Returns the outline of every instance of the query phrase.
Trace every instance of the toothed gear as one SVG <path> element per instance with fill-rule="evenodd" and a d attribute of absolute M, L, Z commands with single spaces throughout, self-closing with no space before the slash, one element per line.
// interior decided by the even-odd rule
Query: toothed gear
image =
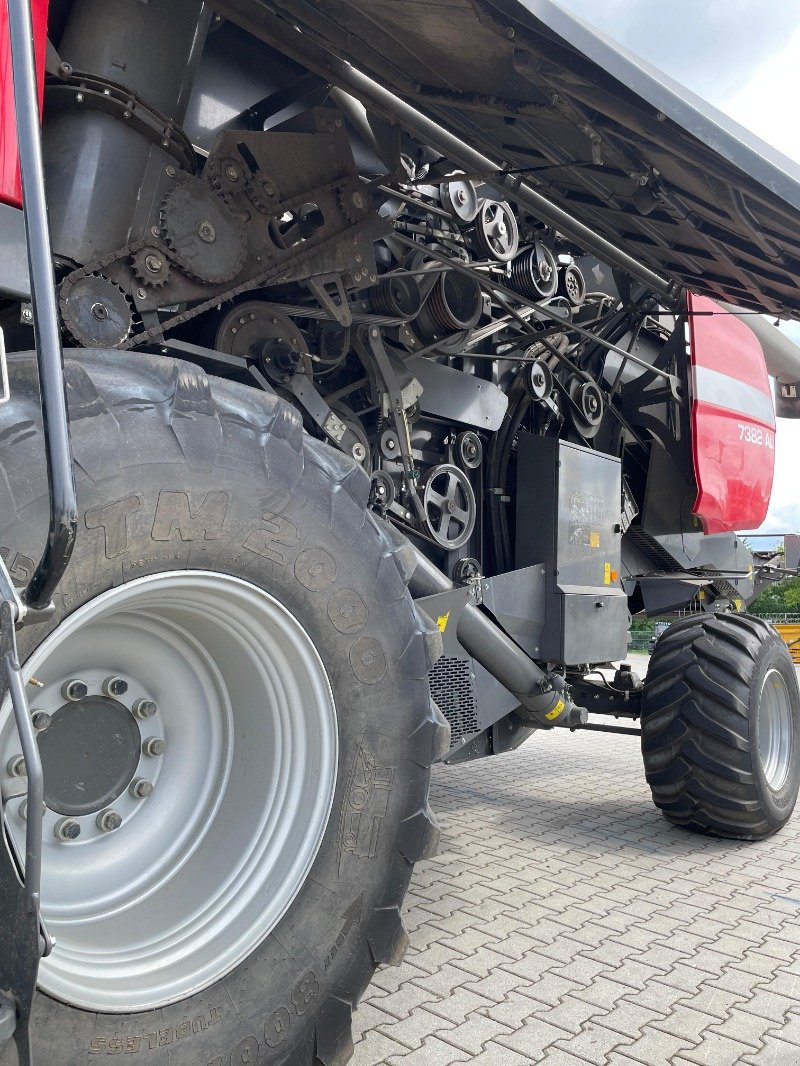
<path fill-rule="evenodd" d="M 244 189 L 247 183 L 247 169 L 239 159 L 231 156 L 220 157 L 210 156 L 203 174 L 208 179 L 215 190 L 228 202 L 231 195 Z"/>
<path fill-rule="evenodd" d="M 154 247 L 143 247 L 131 256 L 131 266 L 138 281 L 148 288 L 158 289 L 164 286 L 169 279 L 170 273 L 169 261 L 162 251 Z"/>
<path fill-rule="evenodd" d="M 78 279 L 61 289 L 60 308 L 64 324 L 73 338 L 82 346 L 92 348 L 114 348 L 129 337 L 132 326 L 132 307 L 125 293 L 110 280 L 100 275 L 93 274 Z"/>
<path fill-rule="evenodd" d="M 189 179 L 173 187 L 166 195 L 161 208 L 161 228 L 173 259 L 188 274 L 203 282 L 218 284 L 228 282 L 237 276 L 243 265 L 246 251 L 244 235 L 232 212 L 221 197 L 203 180 Z"/>
<path fill-rule="evenodd" d="M 363 189 L 348 187 L 339 190 L 337 197 L 340 208 L 347 221 L 354 224 L 364 220 L 368 206 L 368 198 Z"/>
<path fill-rule="evenodd" d="M 280 193 L 276 183 L 267 175 L 259 172 L 252 175 L 246 185 L 246 192 L 250 200 L 256 209 L 266 214 L 271 214 L 276 206 L 280 201 Z"/>

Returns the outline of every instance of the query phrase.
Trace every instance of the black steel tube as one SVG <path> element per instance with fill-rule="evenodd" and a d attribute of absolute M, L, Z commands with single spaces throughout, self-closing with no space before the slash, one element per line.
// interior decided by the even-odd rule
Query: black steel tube
<path fill-rule="evenodd" d="M 552 692 L 544 697 L 542 686 L 550 686 L 551 679 L 495 622 L 473 605 L 467 604 L 460 615 L 457 632 L 459 642 L 467 652 L 521 701 L 536 697 L 546 702 L 548 698 L 552 699 Z M 451 591 L 454 587 L 451 581 L 416 548 L 417 565 L 410 583 L 412 595 L 416 598 Z"/>
<path fill-rule="evenodd" d="M 43 769 L 33 726 L 28 713 L 28 706 L 18 663 L 10 655 L 6 669 L 11 700 L 25 764 L 28 785 L 26 796 L 26 850 L 24 870 L 25 884 L 31 908 L 39 912 L 42 858 L 42 813 L 44 805 Z"/>
<path fill-rule="evenodd" d="M 40 124 L 31 14 L 29 0 L 8 0 L 8 7 L 15 105 L 35 335 L 42 408 L 50 508 L 49 530 L 43 554 L 23 595 L 24 604 L 34 608 L 43 608 L 49 603 L 70 559 L 77 530 L 77 503 L 71 450 L 56 291 L 43 176 Z"/>

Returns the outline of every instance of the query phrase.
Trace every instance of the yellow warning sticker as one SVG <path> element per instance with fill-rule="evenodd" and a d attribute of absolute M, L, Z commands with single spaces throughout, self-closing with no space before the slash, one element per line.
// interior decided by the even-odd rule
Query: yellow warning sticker
<path fill-rule="evenodd" d="M 589 536 L 589 547 L 594 548 L 600 548 L 600 533 L 596 531 L 590 531 Z"/>
<path fill-rule="evenodd" d="M 565 707 L 565 704 L 563 700 L 559 699 L 553 709 L 545 714 L 545 718 L 548 720 L 552 720 L 556 718 L 561 714 Z"/>
<path fill-rule="evenodd" d="M 450 615 L 450 612 L 445 613 L 447 614 L 442 615 L 437 618 L 437 625 L 440 632 L 444 633 L 446 629 Z"/>
<path fill-rule="evenodd" d="M 604 565 L 604 585 L 611 585 L 611 565 L 608 561 Z"/>

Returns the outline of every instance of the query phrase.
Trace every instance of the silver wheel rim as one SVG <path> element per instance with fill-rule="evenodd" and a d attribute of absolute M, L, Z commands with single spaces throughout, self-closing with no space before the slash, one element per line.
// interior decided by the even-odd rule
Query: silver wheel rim
<path fill-rule="evenodd" d="M 82 830 L 77 840 L 56 839 L 61 814 L 47 808 L 44 819 L 43 911 L 57 948 L 41 965 L 39 985 L 46 993 L 82 1008 L 107 1012 L 129 1012 L 155 1008 L 183 999 L 209 986 L 245 959 L 276 925 L 299 891 L 319 849 L 329 817 L 335 785 L 338 748 L 336 713 L 328 676 L 311 639 L 295 617 L 274 598 L 245 581 L 204 571 L 181 571 L 137 579 L 101 595 L 67 617 L 25 664 L 25 676 L 43 682 L 43 688 L 28 687 L 32 710 L 52 711 L 66 679 L 80 677 L 94 695 L 110 675 L 126 678 L 128 690 L 119 700 L 130 708 L 139 698 L 156 702 L 157 712 L 137 724 L 143 740 L 164 739 L 165 753 L 141 756 L 132 780 L 149 779 L 151 795 L 137 799 L 128 788 L 110 804 L 123 823 L 111 833 L 96 825 L 102 813 L 77 818 Z M 7 705 L 0 719 L 0 748 L 4 767 L 19 749 Z M 24 844 L 24 818 L 12 809 L 9 821 L 18 846 Z"/>
<path fill-rule="evenodd" d="M 777 669 L 770 669 L 765 676 L 760 693 L 757 718 L 758 752 L 762 770 L 770 788 L 777 792 L 783 785 L 788 775 L 792 750 L 793 728 L 791 702 L 786 681 Z"/>

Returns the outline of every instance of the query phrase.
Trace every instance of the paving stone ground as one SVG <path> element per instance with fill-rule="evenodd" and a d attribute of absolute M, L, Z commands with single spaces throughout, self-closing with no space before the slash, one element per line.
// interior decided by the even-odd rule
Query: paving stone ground
<path fill-rule="evenodd" d="M 538 734 L 515 753 L 460 766 L 435 768 L 431 802 L 443 828 L 439 856 L 418 865 L 407 899 L 405 918 L 412 942 L 402 967 L 382 969 L 354 1017 L 356 1045 L 352 1066 L 443 1066 L 464 1062 L 477 1066 L 607 1066 L 800 1066 L 800 812 L 776 838 L 749 845 L 695 836 L 668 825 L 652 805 L 642 768 L 638 738 L 556 730 Z"/>

